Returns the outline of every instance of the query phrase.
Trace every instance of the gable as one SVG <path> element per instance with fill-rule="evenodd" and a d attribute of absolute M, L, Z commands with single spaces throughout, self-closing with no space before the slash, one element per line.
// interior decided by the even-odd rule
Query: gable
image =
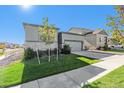
<path fill-rule="evenodd" d="M 104 31 L 106 30 L 103 30 L 98 33 L 100 34 L 105 35 L 109 35 Z"/>
<path fill-rule="evenodd" d="M 87 33 L 91 32 L 93 31 L 88 29 L 82 28 L 78 28 L 74 27 L 68 30 L 70 31 L 67 32 L 76 33 L 74 34 L 79 34 L 83 35 Z"/>
<path fill-rule="evenodd" d="M 92 33 L 97 35 L 98 34 L 105 35 L 109 35 L 104 31 L 106 30 L 97 30 Z"/>

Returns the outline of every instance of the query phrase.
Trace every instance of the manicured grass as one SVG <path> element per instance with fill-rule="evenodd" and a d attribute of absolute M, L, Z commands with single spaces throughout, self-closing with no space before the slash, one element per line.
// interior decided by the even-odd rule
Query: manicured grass
<path fill-rule="evenodd" d="M 94 63 L 99 62 L 99 60 L 87 58 L 71 54 L 69 55 L 63 55 L 59 57 L 59 61 L 56 61 L 54 56 L 53 58 L 52 56 L 51 61 L 52 62 L 48 62 L 47 59 L 48 58 L 43 58 L 39 60 L 41 60 L 41 64 L 38 64 L 38 63 L 37 59 L 33 59 L 28 61 L 21 61 L 21 62 L 19 61 L 10 65 L 6 67 L 1 68 L 0 71 L 0 87 L 5 87 L 14 85 L 22 83 L 33 80 L 44 77 L 59 73 L 67 71 L 78 68 Z"/>
<path fill-rule="evenodd" d="M 97 80 L 92 83 L 85 86 L 85 87 L 94 88 L 124 88 L 124 66 L 121 67 L 115 70 L 103 77 Z"/>
<path fill-rule="evenodd" d="M 124 50 L 113 49 L 111 50 L 106 50 L 106 52 L 110 52 L 117 53 L 124 53 Z"/>
<path fill-rule="evenodd" d="M 78 57 L 76 58 L 82 61 L 86 62 L 90 64 L 91 64 L 101 61 L 96 59 L 91 58 L 83 57 Z"/>

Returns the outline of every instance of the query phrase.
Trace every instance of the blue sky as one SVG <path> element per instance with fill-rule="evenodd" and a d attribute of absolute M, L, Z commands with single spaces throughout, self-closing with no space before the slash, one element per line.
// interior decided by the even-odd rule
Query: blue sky
<path fill-rule="evenodd" d="M 46 6 L 40 5 L 42 6 L 30 6 L 32 7 L 25 9 L 21 7 L 23 6 L 0 6 L 0 31 L 1 29 L 0 38 L 0 42 L 6 41 L 7 42 L 23 44 L 25 40 L 25 32 L 22 23 L 25 22 L 35 24 L 42 24 L 42 18 L 44 17 L 48 17 L 49 19 L 49 23 L 51 24 L 55 24 L 56 26 L 56 27 L 60 28 L 60 31 L 64 31 L 65 32 L 72 27 L 79 27 L 86 28 L 94 30 L 98 28 L 107 29 L 108 29 L 106 25 L 106 19 L 107 15 L 115 15 L 115 11 L 113 8 L 113 6 L 106 6 L 108 5 L 100 6 L 84 6 L 86 5 L 78 6 Z"/>

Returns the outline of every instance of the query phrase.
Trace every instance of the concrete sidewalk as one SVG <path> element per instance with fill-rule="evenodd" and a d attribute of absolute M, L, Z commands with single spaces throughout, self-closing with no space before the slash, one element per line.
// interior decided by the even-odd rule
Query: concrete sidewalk
<path fill-rule="evenodd" d="M 101 62 L 90 65 L 77 69 L 63 73 L 51 76 L 44 78 L 38 79 L 34 81 L 26 83 L 13 87 L 11 88 L 78 88 L 82 86 L 88 82 L 92 82 L 97 79 L 101 77 L 121 66 L 124 65 L 124 55 L 119 55 L 121 56 L 115 56 L 115 57 L 111 59 L 105 60 Z"/>

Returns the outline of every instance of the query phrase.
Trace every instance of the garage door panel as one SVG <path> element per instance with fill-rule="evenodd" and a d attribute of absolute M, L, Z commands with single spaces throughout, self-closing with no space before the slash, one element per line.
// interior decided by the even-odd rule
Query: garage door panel
<path fill-rule="evenodd" d="M 82 42 L 78 41 L 65 41 L 65 44 L 67 44 L 71 47 L 71 51 L 81 51 L 82 47 Z"/>

